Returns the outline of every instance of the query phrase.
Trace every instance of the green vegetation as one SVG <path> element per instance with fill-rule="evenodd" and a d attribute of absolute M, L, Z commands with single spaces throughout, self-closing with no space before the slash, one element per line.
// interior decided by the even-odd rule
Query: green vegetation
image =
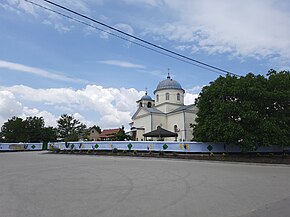
<path fill-rule="evenodd" d="M 86 125 L 82 123 L 76 119 L 72 116 L 64 114 L 57 120 L 57 128 L 49 127 L 45 127 L 45 123 L 43 117 L 28 117 L 24 119 L 17 117 L 13 117 L 3 124 L 1 128 L 0 137 L 0 142 L 44 142 L 44 143 L 57 141 L 63 141 L 67 142 L 70 141 L 87 140 L 89 135 L 89 130 Z M 99 133 L 101 130 L 99 126 L 94 126 Z"/>
<path fill-rule="evenodd" d="M 223 142 L 240 146 L 243 151 L 255 150 L 257 147 L 273 145 L 284 146 L 289 146 L 290 140 L 290 75 L 289 71 L 282 71 L 278 73 L 274 70 L 270 70 L 266 77 L 261 75 L 248 74 L 239 78 L 234 76 L 220 77 L 209 85 L 203 88 L 196 102 L 199 111 L 196 125 L 192 125 L 194 133 L 194 141 L 213 142 Z"/>
<path fill-rule="evenodd" d="M 116 134 L 112 140 L 115 141 L 121 141 L 130 140 L 131 138 L 130 136 L 125 133 L 124 126 L 122 126 Z"/>
<path fill-rule="evenodd" d="M 24 120 L 21 118 L 17 117 L 13 117 L 6 122 L 5 122 L 1 128 L 0 136 L 1 140 L 1 142 L 41 142 L 56 141 L 57 136 L 56 131 L 54 128 L 50 127 L 44 127 L 44 121 L 42 117 L 28 117 Z"/>
<path fill-rule="evenodd" d="M 66 142 L 69 141 L 75 141 L 88 139 L 87 138 L 89 134 L 89 131 L 84 123 L 80 123 L 80 121 L 76 119 L 72 116 L 65 114 L 63 114 L 57 122 L 57 131 L 58 135 L 61 139 L 62 140 Z"/>

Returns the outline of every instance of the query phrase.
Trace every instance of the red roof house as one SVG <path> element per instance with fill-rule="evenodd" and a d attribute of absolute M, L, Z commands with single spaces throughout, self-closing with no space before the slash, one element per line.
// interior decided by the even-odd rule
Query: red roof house
<path fill-rule="evenodd" d="M 116 133 L 118 133 L 120 130 L 120 128 L 115 128 L 117 129 L 107 129 L 103 130 L 99 136 L 100 140 L 103 141 L 109 141 L 113 139 L 115 137 Z"/>

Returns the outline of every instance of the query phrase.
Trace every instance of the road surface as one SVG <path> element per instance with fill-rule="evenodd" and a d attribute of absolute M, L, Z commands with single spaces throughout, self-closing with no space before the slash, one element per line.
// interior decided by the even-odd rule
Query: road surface
<path fill-rule="evenodd" d="M 285 217 L 290 215 L 290 167 L 281 165 L 266 165 L 179 160 L 169 159 L 158 159 L 100 156 L 78 155 L 45 154 L 45 152 L 15 152 L 11 153 L 0 153 L 0 217 L 7 217 L 134 217 L 218 217 Z"/>

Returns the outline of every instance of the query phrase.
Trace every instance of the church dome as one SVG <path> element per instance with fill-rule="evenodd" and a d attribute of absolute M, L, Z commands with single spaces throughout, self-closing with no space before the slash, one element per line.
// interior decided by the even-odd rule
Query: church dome
<path fill-rule="evenodd" d="M 172 79 L 171 78 L 169 74 L 168 73 L 167 79 L 164 80 L 160 82 L 159 83 L 155 91 L 154 90 L 154 95 L 157 91 L 161 90 L 168 89 L 173 89 L 182 90 L 184 93 L 184 91 L 181 86 L 180 83 Z"/>
<path fill-rule="evenodd" d="M 142 97 L 140 100 L 145 100 L 152 101 L 152 98 L 148 95 L 146 94 L 143 96 Z"/>

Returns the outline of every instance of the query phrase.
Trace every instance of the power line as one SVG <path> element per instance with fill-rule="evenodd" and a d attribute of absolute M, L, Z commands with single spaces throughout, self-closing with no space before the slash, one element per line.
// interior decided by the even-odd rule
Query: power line
<path fill-rule="evenodd" d="M 42 0 L 50 4 L 69 12 L 91 21 L 107 28 L 114 31 L 145 44 L 142 44 L 128 39 L 123 36 L 118 35 L 106 30 L 97 27 L 93 25 L 60 12 L 44 6 L 29 0 L 23 0 L 41 8 L 57 14 L 64 17 L 88 26 L 111 35 L 130 42 L 137 45 L 153 51 L 184 62 L 204 69 L 223 75 L 230 74 L 235 76 L 240 77 L 239 75 L 212 65 L 199 61 L 166 48 L 161 47 L 153 43 L 123 31 L 89 17 L 85 15 L 79 13 L 63 6 L 48 0 Z"/>

